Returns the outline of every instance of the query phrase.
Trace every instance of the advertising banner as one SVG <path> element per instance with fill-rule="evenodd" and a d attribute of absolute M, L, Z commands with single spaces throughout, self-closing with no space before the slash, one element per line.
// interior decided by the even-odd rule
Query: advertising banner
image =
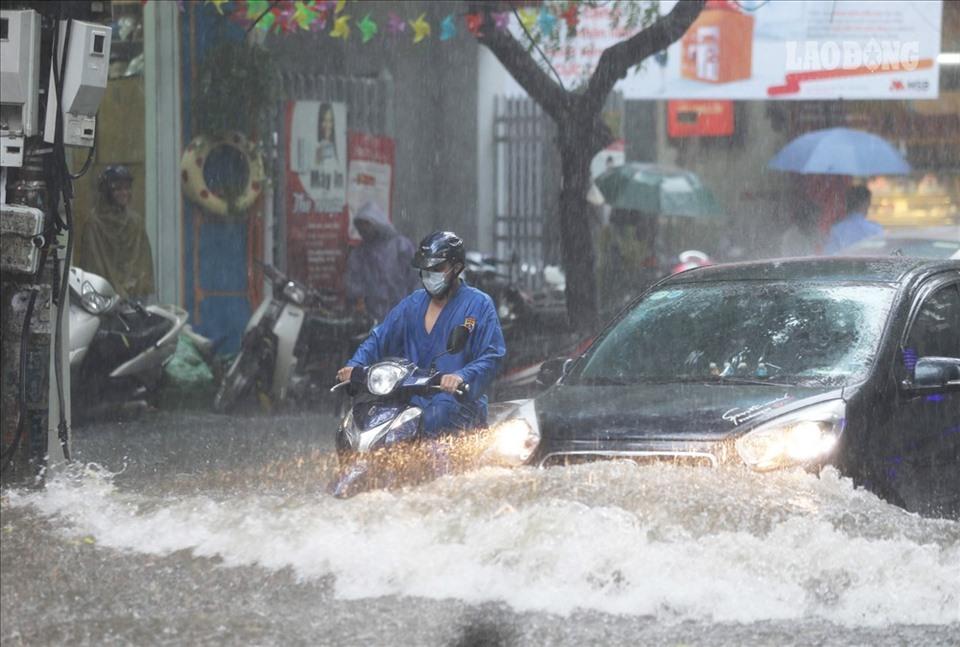
<path fill-rule="evenodd" d="M 346 229 L 347 159 L 346 104 L 308 101 L 288 102 L 287 111 L 287 163 L 286 186 L 287 242 L 287 265 L 289 275 L 313 288 L 323 288 L 339 291 L 346 260 Z"/>
<path fill-rule="evenodd" d="M 350 225 L 353 214 L 366 203 L 375 202 L 390 218 L 394 159 L 394 142 L 391 138 L 346 130 L 347 112 L 345 104 L 308 101 L 295 101 L 287 103 L 286 118 L 287 149 L 286 180 L 287 271 L 289 275 L 312 288 L 342 294 L 344 273 L 350 242 L 359 242 L 359 237 Z M 332 307 L 343 304 L 331 299 L 325 303 Z"/>
<path fill-rule="evenodd" d="M 391 200 L 393 177 L 394 155 L 394 142 L 391 138 L 354 132 L 349 132 L 349 160 L 348 187 L 349 225 L 348 234 L 351 244 L 360 242 L 359 235 L 353 225 L 353 216 L 367 203 L 376 203 L 392 222 Z"/>
<path fill-rule="evenodd" d="M 940 0 L 920 0 L 909 2 L 866 2 L 858 0 L 710 0 L 699 17 L 681 39 L 631 72 L 616 86 L 629 99 L 656 99 L 815 100 L 828 99 L 936 99 L 938 94 L 940 40 L 943 4 Z M 615 20 L 612 3 L 582 8 L 576 38 L 567 40 L 561 33 L 559 42 L 545 51 L 568 89 L 582 83 L 592 73 L 604 49 L 638 32 L 625 26 L 625 19 Z M 660 2 L 660 15 L 665 15 L 677 3 L 673 0 Z"/>

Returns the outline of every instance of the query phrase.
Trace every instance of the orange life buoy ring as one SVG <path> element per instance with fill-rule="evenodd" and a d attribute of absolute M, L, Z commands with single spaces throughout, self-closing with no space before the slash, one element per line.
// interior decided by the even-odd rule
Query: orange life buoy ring
<path fill-rule="evenodd" d="M 255 145 L 239 132 L 230 132 L 221 137 L 202 135 L 195 137 L 187 147 L 181 159 L 180 167 L 184 193 L 192 201 L 212 213 L 219 215 L 242 215 L 252 206 L 262 191 L 265 177 L 262 159 Z M 239 152 L 247 166 L 247 180 L 243 190 L 232 204 L 223 196 L 215 192 L 208 186 L 204 177 L 204 166 L 211 152 L 221 146 L 227 146 Z"/>

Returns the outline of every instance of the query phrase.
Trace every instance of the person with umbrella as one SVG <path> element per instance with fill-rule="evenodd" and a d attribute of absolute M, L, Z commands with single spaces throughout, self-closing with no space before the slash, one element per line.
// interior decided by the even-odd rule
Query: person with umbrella
<path fill-rule="evenodd" d="M 658 214 L 637 210 L 613 209 L 609 223 L 600 230 L 597 266 L 600 308 L 605 313 L 614 312 L 658 278 L 658 253 L 663 244 L 657 235 L 659 224 Z"/>
<path fill-rule="evenodd" d="M 596 189 L 587 196 L 589 201 L 609 205 L 612 209 L 609 224 L 600 232 L 597 268 L 601 309 L 608 312 L 615 310 L 659 278 L 664 260 L 672 255 L 665 252 L 666 244 L 661 227 L 661 219 L 679 218 L 718 223 L 722 218 L 723 213 L 712 193 L 695 174 L 685 170 L 638 162 L 629 162 L 608 168 L 593 182 Z"/>
<path fill-rule="evenodd" d="M 823 250 L 825 254 L 835 254 L 855 243 L 867 238 L 881 234 L 883 230 L 882 226 L 867 219 L 866 215 L 869 209 L 871 201 L 871 192 L 867 187 L 860 185 L 849 187 L 846 194 L 847 215 L 832 226 Z"/>
<path fill-rule="evenodd" d="M 861 238 L 876 232 L 877 223 L 869 223 L 865 217 L 866 209 L 863 204 L 865 187 L 859 187 L 855 193 L 849 185 L 845 189 L 854 203 L 847 204 L 846 216 L 837 220 L 840 210 L 841 186 L 848 185 L 852 178 L 909 174 L 910 166 L 897 149 L 881 137 L 865 131 L 846 128 L 827 128 L 806 133 L 789 142 L 767 164 L 771 169 L 798 173 L 811 180 L 806 184 L 811 199 L 821 207 L 820 226 L 828 239 L 823 251 L 829 253 L 845 240 L 838 238 L 843 235 L 850 237 L 856 230 L 862 233 Z M 838 231 L 835 243 L 832 227 L 841 221 L 848 221 Z M 862 210 L 861 218 L 856 218 L 853 209 Z M 831 190 L 809 191 L 815 187 Z M 869 190 L 865 197 L 869 207 Z"/>

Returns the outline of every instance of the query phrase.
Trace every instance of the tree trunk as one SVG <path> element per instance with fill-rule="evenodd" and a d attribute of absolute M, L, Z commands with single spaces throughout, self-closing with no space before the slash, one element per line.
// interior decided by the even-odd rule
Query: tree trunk
<path fill-rule="evenodd" d="M 590 184 L 589 166 L 593 156 L 611 141 L 612 137 L 600 117 L 604 102 L 618 80 L 624 78 L 630 68 L 656 52 L 664 49 L 683 35 L 703 9 L 706 0 L 684 0 L 676 4 L 670 13 L 632 36 L 606 49 L 602 54 L 585 90 L 579 92 L 567 91 L 534 60 L 531 48 L 525 47 L 506 31 L 495 28 L 491 12 L 515 10 L 514 3 L 473 0 L 468 3 L 469 12 L 484 16 L 484 25 L 477 37 L 479 42 L 489 48 L 514 78 L 557 124 L 559 130 L 562 177 L 560 202 L 562 259 L 566 277 L 566 293 L 568 317 L 572 326 L 579 331 L 593 330 L 598 320 L 597 282 L 594 271 L 594 254 L 590 221 L 590 210 L 586 197 Z"/>
<path fill-rule="evenodd" d="M 560 148 L 562 179 L 560 202 L 561 244 L 562 258 L 566 279 L 566 295 L 568 318 L 573 329 L 586 332 L 593 329 L 598 321 L 598 305 L 596 276 L 594 271 L 595 259 L 590 221 L 591 211 L 586 199 L 590 184 L 590 162 L 595 152 L 589 144 L 590 138 L 587 133 L 569 142 L 564 142 Z"/>

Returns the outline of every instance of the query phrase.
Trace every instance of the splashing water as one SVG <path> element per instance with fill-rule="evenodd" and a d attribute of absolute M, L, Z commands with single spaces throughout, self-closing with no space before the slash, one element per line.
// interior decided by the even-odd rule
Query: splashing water
<path fill-rule="evenodd" d="M 393 595 L 459 599 L 469 603 L 502 600 L 517 610 L 569 614 L 579 608 L 679 622 L 688 619 L 741 622 L 819 618 L 849 626 L 879 626 L 887 624 L 948 624 L 960 621 L 960 522 L 922 518 L 885 503 L 828 469 L 818 478 L 799 471 L 761 475 L 745 471 L 694 469 L 665 465 L 639 466 L 629 462 L 607 462 L 546 470 L 489 468 L 394 492 L 375 491 L 342 502 L 322 493 L 329 462 L 316 456 L 244 478 L 234 474 L 215 487 L 173 487 L 149 494 L 123 490 L 114 483 L 114 475 L 93 465 L 73 469 L 51 480 L 43 491 L 10 491 L 6 505 L 32 509 L 55 521 L 69 537 L 90 537 L 100 546 L 136 553 L 163 555 L 186 549 L 199 557 L 221 557 L 225 566 L 257 565 L 276 572 L 289 567 L 303 581 L 334 575 L 336 595 L 347 600 Z"/>

